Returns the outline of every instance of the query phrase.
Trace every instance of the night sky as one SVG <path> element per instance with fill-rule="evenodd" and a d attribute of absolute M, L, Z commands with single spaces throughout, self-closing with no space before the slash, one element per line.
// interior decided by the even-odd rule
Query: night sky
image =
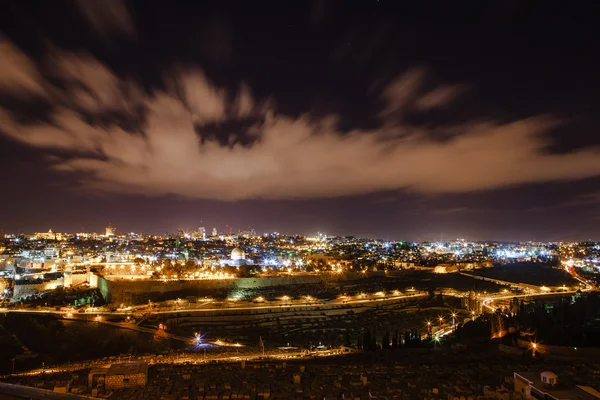
<path fill-rule="evenodd" d="M 308 1 L 36 1 L 9 0 L 0 2 L 0 230 L 4 232 L 61 231 L 101 231 L 110 223 L 121 232 L 161 233 L 200 226 L 239 229 L 306 234 L 321 232 L 399 240 L 600 240 L 600 66 L 598 50 L 600 6 L 599 2 L 505 1 L 428 2 L 388 0 Z"/>

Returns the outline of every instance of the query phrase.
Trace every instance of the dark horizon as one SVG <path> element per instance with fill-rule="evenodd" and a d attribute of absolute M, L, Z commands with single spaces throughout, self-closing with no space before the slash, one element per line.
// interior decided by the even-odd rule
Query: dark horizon
<path fill-rule="evenodd" d="M 129 0 L 92 1 L 74 0 L 21 2 L 16 0 L 0 3 L 0 168 L 4 172 L 0 200 L 0 233 L 101 231 L 111 223 L 120 232 L 162 233 L 199 227 L 240 230 L 251 226 L 258 232 L 337 235 L 413 241 L 465 239 L 508 241 L 600 241 L 600 141 L 596 99 L 600 89 L 595 39 L 600 30 L 595 21 L 595 3 L 504 2 L 425 5 L 382 0 L 348 2 L 317 0 L 305 3 L 210 1 L 200 3 Z"/>

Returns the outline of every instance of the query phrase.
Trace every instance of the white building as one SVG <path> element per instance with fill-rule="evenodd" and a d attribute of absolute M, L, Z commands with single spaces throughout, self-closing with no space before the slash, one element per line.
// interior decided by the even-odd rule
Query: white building
<path fill-rule="evenodd" d="M 230 259 L 226 259 L 220 260 L 221 267 L 222 266 L 228 265 L 231 266 L 253 265 L 253 260 L 247 260 L 245 253 L 242 249 L 238 248 L 234 248 L 231 253 Z"/>

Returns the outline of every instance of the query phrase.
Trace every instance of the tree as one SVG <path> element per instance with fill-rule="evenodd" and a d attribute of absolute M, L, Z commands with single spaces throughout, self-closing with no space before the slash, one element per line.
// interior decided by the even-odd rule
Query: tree
<path fill-rule="evenodd" d="M 382 349 L 389 349 L 390 347 L 390 336 L 388 331 L 386 330 L 382 338 Z"/>
<path fill-rule="evenodd" d="M 365 350 L 374 350 L 374 348 L 372 346 L 372 338 L 371 333 L 369 329 L 366 329 L 363 335 L 363 339 L 362 343 L 364 351 Z"/>
<path fill-rule="evenodd" d="M 433 286 L 429 286 L 428 291 L 428 295 L 430 299 L 434 298 L 435 294 L 435 287 Z"/>
<path fill-rule="evenodd" d="M 347 329 L 345 333 L 344 346 L 349 347 L 351 346 L 350 335 L 348 330 Z"/>
<path fill-rule="evenodd" d="M 399 335 L 397 331 L 393 334 L 392 341 L 392 349 L 395 349 L 399 347 Z"/>

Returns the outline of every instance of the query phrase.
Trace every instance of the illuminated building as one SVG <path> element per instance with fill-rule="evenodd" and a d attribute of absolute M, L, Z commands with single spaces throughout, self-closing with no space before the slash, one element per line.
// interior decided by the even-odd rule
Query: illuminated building
<path fill-rule="evenodd" d="M 231 253 L 230 259 L 225 259 L 220 261 L 221 266 L 229 265 L 230 266 L 253 265 L 253 260 L 246 260 L 246 256 L 244 251 L 239 248 L 234 248 Z"/>
<path fill-rule="evenodd" d="M 206 231 L 204 227 L 199 227 L 195 233 L 194 236 L 195 239 L 206 240 Z"/>
<path fill-rule="evenodd" d="M 37 239 L 50 240 L 56 240 L 57 238 L 55 233 L 54 233 L 50 228 L 48 232 L 36 233 L 35 233 L 33 237 Z"/>
<path fill-rule="evenodd" d="M 106 237 L 110 237 L 115 235 L 115 228 L 114 228 L 110 226 L 108 227 L 106 227 L 105 234 Z"/>

